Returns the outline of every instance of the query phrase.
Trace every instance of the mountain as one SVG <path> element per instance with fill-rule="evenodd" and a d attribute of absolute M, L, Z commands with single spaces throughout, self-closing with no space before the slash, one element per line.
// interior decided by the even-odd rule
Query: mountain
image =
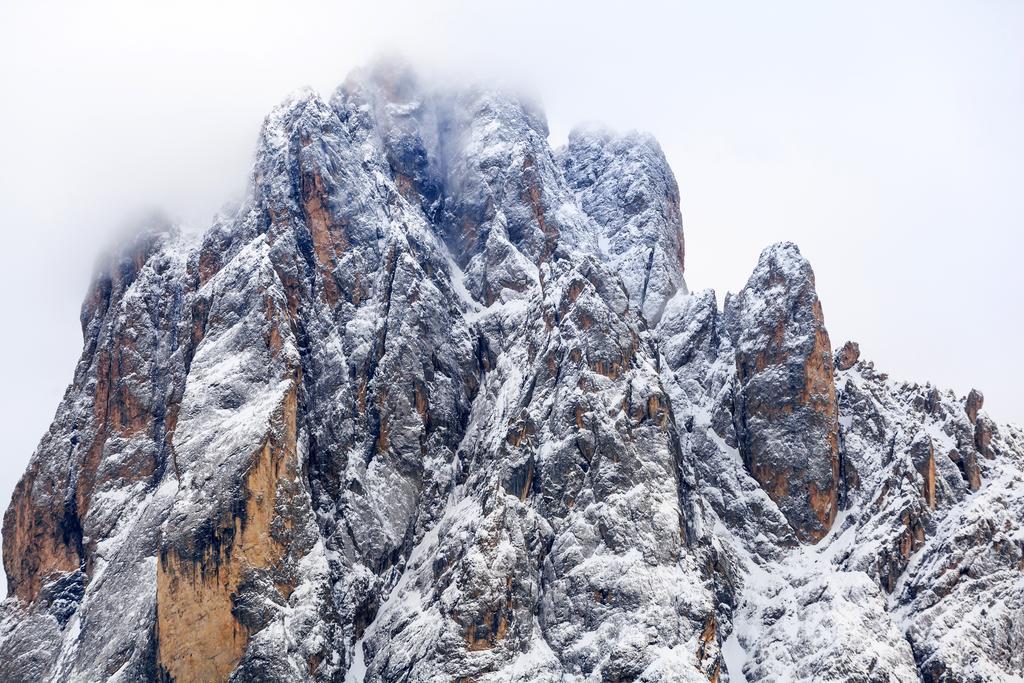
<path fill-rule="evenodd" d="M 661 149 L 650 136 L 580 128 L 562 149 L 550 149 L 545 117 L 531 101 L 489 87 L 433 87 L 401 63 L 382 62 L 353 74 L 328 100 L 304 90 L 274 108 L 262 127 L 247 196 L 198 237 L 153 223 L 103 261 L 82 305 L 83 350 L 72 381 L 3 518 L 3 555 L 10 593 L 0 609 L 0 678 L 6 681 L 998 681 L 1024 677 L 1024 431 L 989 420 L 979 391 L 962 398 L 934 387 L 892 382 L 850 343 L 833 349 L 811 267 L 793 243 L 768 246 L 746 284 L 719 309 L 715 292 L 687 290 L 679 191 Z"/>

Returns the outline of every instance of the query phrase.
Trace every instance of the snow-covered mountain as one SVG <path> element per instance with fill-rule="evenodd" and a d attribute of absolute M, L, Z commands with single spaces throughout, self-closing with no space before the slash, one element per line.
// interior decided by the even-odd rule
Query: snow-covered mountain
<path fill-rule="evenodd" d="M 834 354 L 810 266 L 792 243 L 767 247 L 746 284 L 719 309 L 714 292 L 687 291 L 679 190 L 656 140 L 586 128 L 552 151 L 543 114 L 527 100 L 485 87 L 447 89 L 424 85 L 408 67 L 388 61 L 355 73 L 327 100 L 303 91 L 276 107 L 263 125 L 247 198 L 198 238 L 153 224 L 105 261 L 82 305 L 83 353 L 66 394 L 4 517 L 3 553 L 10 594 L 0 609 L 0 679 L 9 681 L 1001 681 L 1024 677 L 1024 431 L 994 424 L 981 410 L 983 397 L 891 382 L 849 342 Z"/>

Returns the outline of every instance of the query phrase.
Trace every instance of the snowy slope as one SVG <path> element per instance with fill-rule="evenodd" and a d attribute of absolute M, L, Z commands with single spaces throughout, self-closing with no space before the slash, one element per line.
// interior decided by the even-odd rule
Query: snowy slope
<path fill-rule="evenodd" d="M 747 283 L 719 309 L 714 292 L 686 289 L 678 186 L 656 142 L 647 135 L 581 128 L 560 151 L 549 148 L 544 114 L 530 101 L 483 85 L 455 88 L 425 85 L 407 65 L 385 61 L 353 73 L 330 98 L 300 90 L 268 114 L 260 135 L 247 197 L 194 241 L 154 224 L 110 255 L 83 303 L 83 353 L 72 383 L 16 492 L 4 521 L 4 561 L 11 593 L 0 609 L 0 676 L 3 680 L 466 681 L 990 681 L 1023 677 L 1024 434 L 986 418 L 978 392 L 965 399 L 930 387 L 892 383 L 849 345 L 834 354 L 810 266 L 792 243 L 766 248 Z"/>

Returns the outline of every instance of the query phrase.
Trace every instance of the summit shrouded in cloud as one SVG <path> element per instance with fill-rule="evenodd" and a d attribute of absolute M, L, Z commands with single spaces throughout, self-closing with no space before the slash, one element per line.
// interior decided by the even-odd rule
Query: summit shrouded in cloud
<path fill-rule="evenodd" d="M 553 150 L 544 112 L 530 100 L 488 85 L 433 85 L 399 61 L 358 69 L 330 96 L 299 90 L 265 117 L 245 198 L 199 235 L 154 224 L 117 247 L 95 275 L 81 308 L 82 354 L 50 429 L 42 438 L 4 516 L 3 553 L 10 595 L 0 608 L 0 678 L 6 680 L 155 681 L 890 681 L 1007 680 L 1024 675 L 1021 564 L 1024 557 L 1024 433 L 991 420 L 981 398 L 890 380 L 852 344 L 834 344 L 810 263 L 792 242 L 767 246 L 743 287 L 720 305 L 714 290 L 689 291 L 680 192 L 660 144 L 648 135 L 584 126 Z"/>

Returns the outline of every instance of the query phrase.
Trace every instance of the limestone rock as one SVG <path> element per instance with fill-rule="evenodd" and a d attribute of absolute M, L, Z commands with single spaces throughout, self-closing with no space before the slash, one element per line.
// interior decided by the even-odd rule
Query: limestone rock
<path fill-rule="evenodd" d="M 486 86 L 434 88 L 401 62 L 382 62 L 356 72 L 329 98 L 300 90 L 270 112 L 261 129 L 247 196 L 193 238 L 154 218 L 102 261 L 82 307 L 83 350 L 68 390 L 17 487 L 4 519 L 3 549 L 10 594 L 0 607 L 0 679 L 14 681 L 647 681 L 796 680 L 851 681 L 1002 680 L 1023 676 L 1024 433 L 979 414 L 981 397 L 891 381 L 849 343 L 833 357 L 810 266 L 791 243 L 767 248 L 745 287 L 720 309 L 714 291 L 687 291 L 678 187 L 657 143 L 647 135 L 580 128 L 561 151 L 548 147 L 545 117 L 531 100 Z"/>
<path fill-rule="evenodd" d="M 983 406 L 984 398 L 983 393 L 976 389 L 972 389 L 969 393 L 966 400 L 965 409 L 971 423 L 977 423 L 979 412 Z"/>
<path fill-rule="evenodd" d="M 847 341 L 839 351 L 837 352 L 835 362 L 836 369 L 842 371 L 848 370 L 856 364 L 860 357 L 860 352 L 859 345 L 855 342 L 851 341 Z"/>
<path fill-rule="evenodd" d="M 838 510 L 839 445 L 836 395 L 833 380 L 832 352 L 810 266 L 794 245 L 786 243 L 765 249 L 747 285 L 726 303 L 725 319 L 736 351 L 737 386 L 735 418 L 741 455 L 748 469 L 778 505 L 802 540 L 818 541 L 829 530 Z"/>
<path fill-rule="evenodd" d="M 594 220 L 603 254 L 613 272 L 622 279 L 633 307 L 643 314 L 649 324 L 656 325 L 660 319 L 667 303 L 678 292 L 687 292 L 683 276 L 685 253 L 678 186 L 659 145 L 651 136 L 634 133 L 620 136 L 601 128 L 577 128 L 570 133 L 568 145 L 558 152 L 558 160 L 584 211 Z"/>

